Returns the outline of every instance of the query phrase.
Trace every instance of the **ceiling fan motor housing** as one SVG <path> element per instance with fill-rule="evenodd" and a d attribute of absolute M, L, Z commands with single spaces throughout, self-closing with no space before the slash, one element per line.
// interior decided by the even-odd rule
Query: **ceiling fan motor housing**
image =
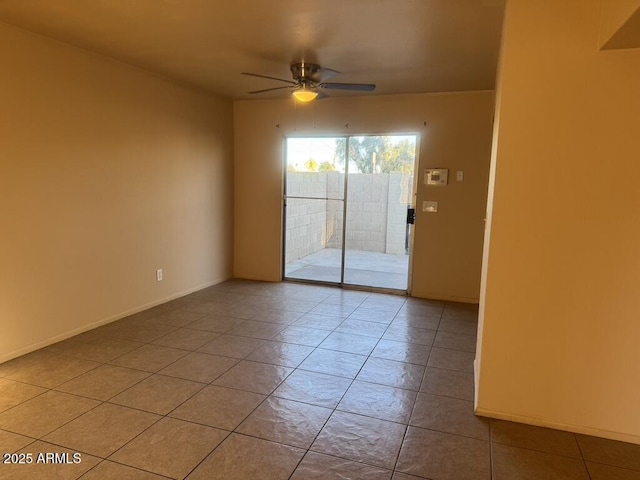
<path fill-rule="evenodd" d="M 312 76 L 320 72 L 321 68 L 319 65 L 302 62 L 298 63 L 295 63 L 290 66 L 290 69 L 294 80 L 299 81 L 306 83 L 305 80 L 312 80 Z"/>

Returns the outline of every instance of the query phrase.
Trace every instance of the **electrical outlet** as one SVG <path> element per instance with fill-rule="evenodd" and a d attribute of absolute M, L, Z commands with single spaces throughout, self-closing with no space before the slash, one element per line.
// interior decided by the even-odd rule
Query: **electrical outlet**
<path fill-rule="evenodd" d="M 156 274 L 156 280 L 159 282 L 163 280 L 163 269 L 157 269 Z"/>

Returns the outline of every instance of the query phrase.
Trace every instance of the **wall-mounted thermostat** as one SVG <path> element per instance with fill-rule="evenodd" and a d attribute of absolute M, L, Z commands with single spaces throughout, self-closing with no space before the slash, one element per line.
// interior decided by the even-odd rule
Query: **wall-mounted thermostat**
<path fill-rule="evenodd" d="M 428 186 L 446 186 L 448 182 L 448 169 L 426 169 L 424 177 L 424 184 Z"/>

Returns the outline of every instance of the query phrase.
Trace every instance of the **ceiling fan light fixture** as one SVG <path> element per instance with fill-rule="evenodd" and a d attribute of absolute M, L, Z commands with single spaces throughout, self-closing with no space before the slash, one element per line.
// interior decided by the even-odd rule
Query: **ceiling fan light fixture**
<path fill-rule="evenodd" d="M 293 90 L 292 94 L 296 100 L 303 103 L 307 103 L 312 101 L 316 99 L 318 95 L 318 92 L 312 89 L 301 86 L 299 89 Z"/>

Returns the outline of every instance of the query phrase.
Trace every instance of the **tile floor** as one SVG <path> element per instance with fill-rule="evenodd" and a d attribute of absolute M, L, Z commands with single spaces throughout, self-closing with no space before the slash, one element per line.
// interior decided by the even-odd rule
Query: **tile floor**
<path fill-rule="evenodd" d="M 0 365 L 0 451 L 34 455 L 32 464 L 0 464 L 1 479 L 77 479 L 90 480 L 165 479 L 235 479 L 498 480 L 541 479 L 640 480 L 640 446 L 473 416 L 472 407 L 476 309 L 472 306 L 290 283 L 273 284 L 233 280 L 99 328 L 28 355 Z M 56 453 L 66 463 L 39 463 L 37 453 Z M 73 453 L 79 453 L 81 461 L 74 464 Z"/>

